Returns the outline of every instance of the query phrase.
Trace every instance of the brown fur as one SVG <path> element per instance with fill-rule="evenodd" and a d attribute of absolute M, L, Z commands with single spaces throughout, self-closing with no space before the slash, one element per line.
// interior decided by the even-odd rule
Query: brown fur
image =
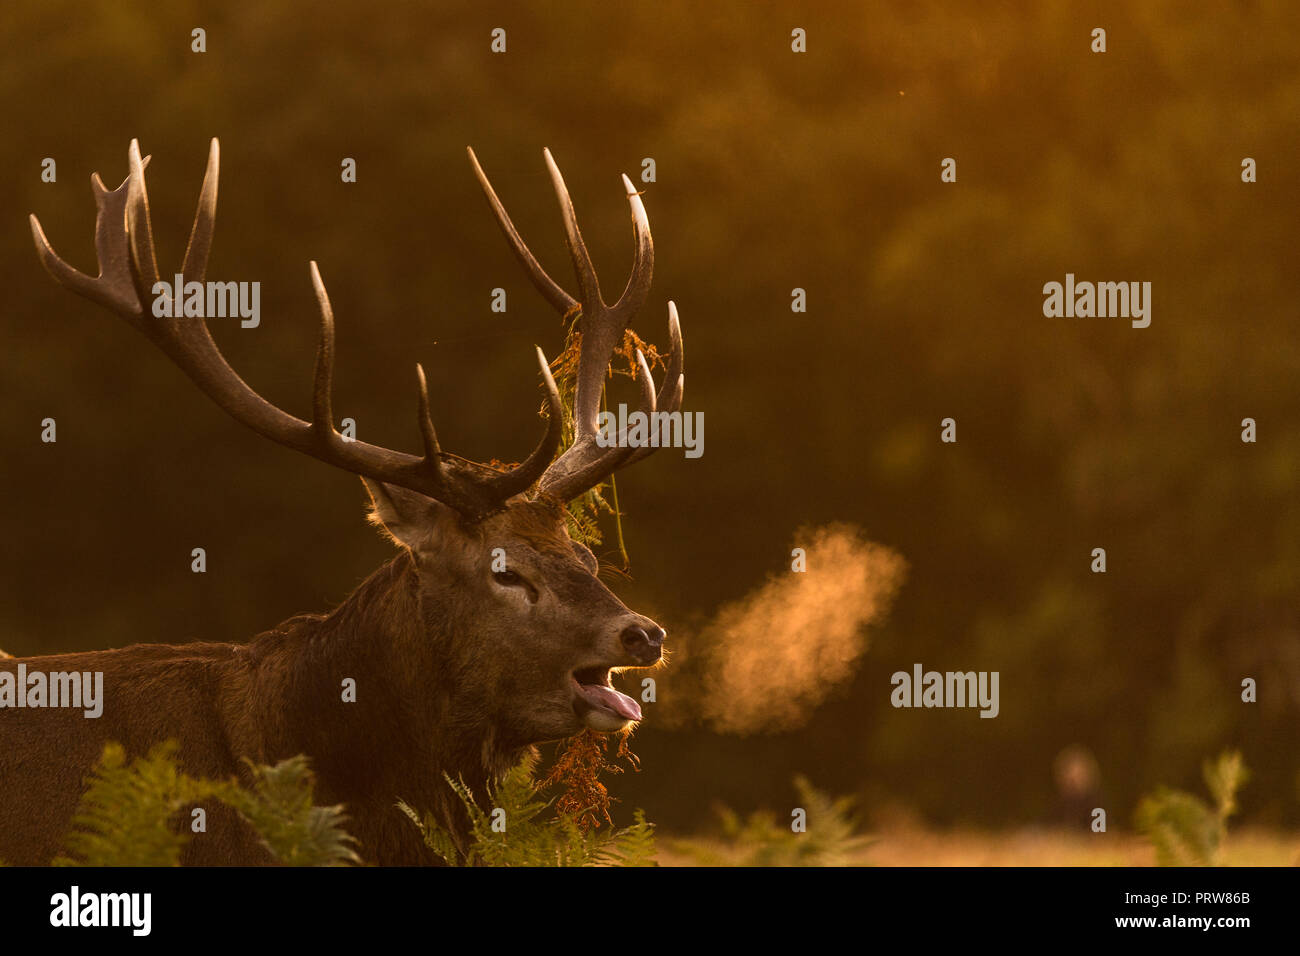
<path fill-rule="evenodd" d="M 462 836 L 464 819 L 442 776 L 461 776 L 478 794 L 535 743 L 571 735 L 583 727 L 567 681 L 574 668 L 639 666 L 618 643 L 627 626 L 657 626 L 628 610 L 595 576 L 591 554 L 569 540 L 558 505 L 517 500 L 504 511 L 470 527 L 440 504 L 413 492 L 372 485 L 377 515 L 404 549 L 328 615 L 299 615 L 245 644 L 137 645 L 121 649 L 21 659 L 30 671 L 103 671 L 104 714 L 88 720 L 80 709 L 0 709 L 0 859 L 18 865 L 47 863 L 63 845 L 86 775 L 108 740 L 119 740 L 133 756 L 170 737 L 180 741 L 179 762 L 193 776 L 247 779 L 241 757 L 265 764 L 305 752 L 317 775 L 317 803 L 344 803 L 364 860 L 388 866 L 436 862 L 394 804 L 399 798 L 434 813 Z M 251 830 L 228 810 L 209 806 L 207 833 L 191 835 L 184 861 L 204 864 L 249 864 L 270 862 Z M 492 549 L 499 547 L 536 593 L 498 584 L 490 571 Z M 342 701 L 343 679 L 356 680 L 356 702 Z M 20 659 L 4 659 L 0 670 L 15 671 Z"/>

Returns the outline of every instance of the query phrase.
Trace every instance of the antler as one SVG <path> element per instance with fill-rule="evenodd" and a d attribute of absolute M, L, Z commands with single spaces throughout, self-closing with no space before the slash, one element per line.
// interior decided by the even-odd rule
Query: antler
<path fill-rule="evenodd" d="M 74 269 L 53 251 L 35 215 L 29 218 L 41 263 L 60 284 L 120 315 L 157 345 L 203 392 L 231 416 L 264 437 L 348 471 L 424 493 L 475 521 L 501 508 L 506 500 L 527 490 L 546 470 L 561 439 L 562 411 L 557 389 L 542 350 L 536 351 L 548 394 L 549 419 L 545 434 L 526 461 L 505 473 L 441 451 L 430 415 L 424 370 L 417 363 L 418 419 L 425 451 L 420 457 L 357 441 L 345 441 L 333 426 L 331 401 L 334 355 L 334 326 L 331 306 L 315 261 L 309 265 L 321 319 L 310 422 L 301 420 L 264 400 L 228 365 L 202 319 L 155 316 L 150 306 L 159 280 L 144 175 L 148 157 L 142 159 L 136 139 L 129 146 L 130 173 L 121 186 L 109 192 L 96 172 L 91 179 L 97 205 L 96 238 L 99 275 L 94 279 Z M 185 282 L 203 280 L 214 227 L 220 147 L 214 137 L 181 274 Z"/>
<path fill-rule="evenodd" d="M 612 307 L 604 301 L 591 259 L 581 235 L 568 190 L 548 149 L 543 151 L 564 220 L 566 241 L 577 278 L 580 299 L 573 298 L 544 271 L 518 233 L 479 164 L 472 149 L 468 150 L 470 161 L 497 220 L 514 253 L 527 272 L 533 284 L 554 308 L 566 316 L 577 306 L 582 313 L 579 328 L 582 335 L 573 412 L 575 442 L 542 474 L 538 490 L 566 501 L 597 485 L 619 468 L 652 454 L 654 447 L 630 448 L 622 432 L 611 448 L 598 445 L 597 414 L 613 351 L 621 344 L 627 326 L 646 301 L 651 281 L 654 254 L 648 219 L 640 196 L 626 175 L 621 177 L 631 209 L 635 245 L 632 271 L 622 295 Z M 676 412 L 680 407 L 684 385 L 682 340 L 676 307 L 669 302 L 670 353 L 665 380 L 656 396 L 650 370 L 639 349 L 636 354 L 641 396 L 639 410 L 651 416 L 657 411 Z"/>

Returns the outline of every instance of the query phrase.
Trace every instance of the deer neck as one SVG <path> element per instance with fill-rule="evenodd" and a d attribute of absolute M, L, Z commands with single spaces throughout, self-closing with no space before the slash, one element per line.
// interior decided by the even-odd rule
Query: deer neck
<path fill-rule="evenodd" d="M 456 635 L 447 609 L 427 606 L 412 557 L 405 551 L 375 571 L 332 614 L 294 617 L 249 644 L 251 700 L 262 712 L 251 725 L 276 728 L 276 739 L 262 739 L 254 750 L 268 760 L 306 752 L 319 779 L 321 794 L 330 800 L 391 805 L 398 797 L 436 811 L 450 806 L 444 775 L 465 780 L 477 794 L 521 757 L 520 749 L 500 747 L 490 716 L 475 689 L 467 687 L 457 654 L 458 642 L 469 635 Z"/>

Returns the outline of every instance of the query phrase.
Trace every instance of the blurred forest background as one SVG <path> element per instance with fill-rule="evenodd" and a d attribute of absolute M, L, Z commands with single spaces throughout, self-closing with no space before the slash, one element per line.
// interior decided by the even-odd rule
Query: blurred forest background
<path fill-rule="evenodd" d="M 682 310 L 689 408 L 706 414 L 705 456 L 662 452 L 619 478 L 634 580 L 615 585 L 628 604 L 685 636 L 788 564 L 797 529 L 845 520 L 908 561 L 907 579 L 859 665 L 798 728 L 746 736 L 649 716 L 634 742 L 645 769 L 614 781 L 618 796 L 667 828 L 703 826 L 714 800 L 740 809 L 793 806 L 792 776 L 939 824 L 1001 825 L 1060 820 L 1053 761 L 1071 746 L 1096 759 L 1102 805 L 1119 824 L 1156 782 L 1195 787 L 1203 757 L 1238 746 L 1254 776 L 1241 796 L 1245 820 L 1296 824 L 1300 701 L 1300 335 L 1296 321 L 1300 132 L 1300 8 L 1290 3 L 992 3 L 256 3 L 8 2 L 0 13 L 0 195 L 4 349 L 0 349 L 3 553 L 0 646 L 17 655 L 187 639 L 243 641 L 296 612 L 329 609 L 391 552 L 364 523 L 361 482 L 259 439 L 227 418 L 124 322 L 55 286 L 34 255 L 26 214 L 35 211 L 58 252 L 93 273 L 91 171 L 118 185 L 132 136 L 150 153 L 149 188 L 163 274 L 180 262 L 211 136 L 221 137 L 223 178 L 209 277 L 262 282 L 262 326 L 212 323 L 231 364 L 273 403 L 306 415 L 317 328 L 307 263 L 318 259 L 339 327 L 335 412 L 357 419 L 360 438 L 415 451 L 415 361 L 424 362 L 442 445 L 469 458 L 518 460 L 537 435 L 534 342 L 557 355 L 563 328 L 514 262 L 475 184 L 464 150 L 472 144 L 530 246 L 564 283 L 570 274 L 540 149 L 549 145 L 564 172 L 607 290 L 620 289 L 631 257 L 628 217 L 618 178 L 654 157 L 658 180 L 643 187 L 658 252 L 654 292 L 637 330 L 662 343 L 668 297 Z M 913 665 L 1001 672 L 1001 714 L 891 709 L 889 675 Z M 1152 323 L 1042 317 L 1042 286 L 1069 271 L 1080 279 L 1152 281 Z M 957 419 L 958 444 L 940 444 L 939 421 Z M 1259 681 L 1259 703 L 1240 702 L 1241 678 Z M 1107 548 L 1108 574 L 1089 572 L 1092 548 Z M 208 573 L 190 573 L 190 550 L 207 548 Z M 40 443 L 44 417 L 58 419 L 58 444 Z M 357 158 L 358 182 L 340 182 L 342 157 Z M 1259 443 L 1240 441 L 1242 418 L 1258 420 Z M 508 313 L 488 310 L 495 286 L 508 290 Z M 492 28 L 507 29 L 507 53 L 489 52 Z M 940 183 L 942 158 L 957 159 L 958 182 Z M 807 289 L 808 313 L 791 313 L 792 288 Z M 57 183 L 40 182 L 42 158 L 57 159 Z M 808 53 L 791 53 L 792 28 L 807 30 Z M 1245 156 L 1258 161 L 1258 184 L 1240 181 Z M 192 28 L 207 30 L 207 53 L 190 52 Z M 1107 29 L 1108 53 L 1089 51 L 1096 26 Z"/>

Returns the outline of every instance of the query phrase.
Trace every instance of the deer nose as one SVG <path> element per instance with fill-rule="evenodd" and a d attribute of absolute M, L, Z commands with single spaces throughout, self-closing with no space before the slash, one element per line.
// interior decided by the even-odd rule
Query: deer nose
<path fill-rule="evenodd" d="M 652 664 L 660 660 L 665 631 L 656 625 L 651 624 L 648 626 L 634 625 L 625 628 L 621 635 L 621 641 L 625 649 L 643 664 Z"/>

